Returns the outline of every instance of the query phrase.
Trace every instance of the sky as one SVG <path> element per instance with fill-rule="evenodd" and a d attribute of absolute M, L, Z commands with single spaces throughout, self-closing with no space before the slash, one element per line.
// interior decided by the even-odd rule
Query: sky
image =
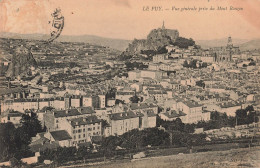
<path fill-rule="evenodd" d="M 61 35 L 95 35 L 105 37 L 131 40 L 135 38 L 140 39 L 145 38 L 151 30 L 162 26 L 162 22 L 165 21 L 165 27 L 169 29 L 177 29 L 181 36 L 198 40 L 207 40 L 225 38 L 229 36 L 241 39 L 249 39 L 260 38 L 260 0 L 0 0 L 0 32 L 8 32 L 26 34 L 38 33 L 49 34 L 50 30 L 51 13 L 58 7 L 61 9 L 61 12 L 65 19 L 65 25 Z M 194 11 L 180 11 L 183 7 L 190 8 L 198 8 Z M 162 7 L 163 11 L 151 11 L 154 7 Z M 206 11 L 198 11 L 201 6 L 209 9 Z M 243 8 L 243 10 L 229 10 L 231 6 L 235 8 Z M 216 10 L 220 6 L 224 8 L 227 7 L 228 10 Z M 172 7 L 179 8 L 179 10 L 172 10 Z M 209 10 L 210 7 L 214 7 L 215 10 Z M 148 5 L 149 11 L 144 10 Z"/>

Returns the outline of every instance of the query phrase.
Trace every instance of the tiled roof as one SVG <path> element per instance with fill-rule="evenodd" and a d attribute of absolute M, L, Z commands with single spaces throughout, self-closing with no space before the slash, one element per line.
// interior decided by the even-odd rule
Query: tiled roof
<path fill-rule="evenodd" d="M 54 113 L 54 117 L 56 118 L 63 117 L 72 116 L 81 115 L 80 111 L 79 113 L 77 109 L 68 109 L 70 110 L 66 110 L 56 111 Z"/>
<path fill-rule="evenodd" d="M 127 112 L 117 113 L 109 114 L 110 119 L 113 120 L 121 120 L 133 118 L 137 118 L 138 117 L 134 112 L 131 111 Z"/>
<path fill-rule="evenodd" d="M 1 89 L 0 90 L 0 96 L 8 94 L 21 92 L 25 91 L 25 89 L 18 87 L 16 88 L 9 88 L 5 89 L 7 88 L 3 89 L 5 88 Z"/>
<path fill-rule="evenodd" d="M 92 107 L 82 107 L 79 109 L 80 113 L 85 114 L 92 114 L 96 113 L 93 109 Z"/>
<path fill-rule="evenodd" d="M 74 126 L 83 125 L 87 125 L 96 123 L 100 123 L 102 121 L 96 117 L 98 116 L 90 116 L 83 118 L 83 117 L 72 119 L 71 119 L 68 121 L 72 123 L 71 124 L 74 128 Z"/>
<path fill-rule="evenodd" d="M 146 103 L 132 103 L 131 105 L 130 103 L 130 108 L 131 110 L 144 109 L 158 107 L 154 105 L 153 104 L 149 105 Z"/>
<path fill-rule="evenodd" d="M 67 131 L 63 130 L 57 130 L 59 131 L 54 131 L 50 132 L 50 133 L 54 139 L 55 141 L 59 141 L 72 139 L 70 135 L 69 135 Z"/>
<path fill-rule="evenodd" d="M 20 117 L 24 114 L 16 111 L 13 111 L 7 114 L 8 117 Z"/>

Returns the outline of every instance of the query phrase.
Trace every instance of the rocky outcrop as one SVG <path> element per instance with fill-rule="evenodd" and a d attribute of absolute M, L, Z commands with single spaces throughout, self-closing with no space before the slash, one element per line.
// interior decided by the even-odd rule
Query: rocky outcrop
<path fill-rule="evenodd" d="M 19 75 L 26 74 L 30 71 L 32 67 L 37 67 L 37 64 L 30 50 L 23 46 L 21 46 L 16 48 L 15 48 L 12 54 L 12 57 L 11 62 L 6 73 L 6 76 L 9 77 L 15 77 Z"/>
<path fill-rule="evenodd" d="M 166 45 L 168 45 L 174 43 L 177 38 L 179 37 L 179 33 L 178 30 L 175 30 L 160 28 L 156 29 L 154 29 L 148 34 L 147 39 L 143 39 L 139 40 L 135 39 L 131 44 L 130 42 L 128 49 L 127 47 L 127 52 L 131 53 L 131 54 L 135 53 L 139 53 L 142 50 L 157 50 L 162 47 Z"/>

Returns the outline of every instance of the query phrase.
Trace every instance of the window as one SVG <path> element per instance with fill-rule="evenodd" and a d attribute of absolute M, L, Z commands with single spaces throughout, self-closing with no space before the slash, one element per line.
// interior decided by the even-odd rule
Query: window
<path fill-rule="evenodd" d="M 93 127 L 93 130 L 95 130 L 95 127 Z"/>
<path fill-rule="evenodd" d="M 74 136 L 74 139 L 76 139 L 76 136 Z"/>
<path fill-rule="evenodd" d="M 73 134 L 77 131 L 73 130 Z"/>
<path fill-rule="evenodd" d="M 82 130 L 80 129 L 79 128 L 78 133 L 81 133 Z"/>
<path fill-rule="evenodd" d="M 83 134 L 84 139 L 85 138 L 85 134 Z"/>
<path fill-rule="evenodd" d="M 78 135 L 79 140 L 81 137 L 81 135 Z"/>
<path fill-rule="evenodd" d="M 85 132 L 85 128 L 84 127 L 83 132 Z"/>
<path fill-rule="evenodd" d="M 92 129 L 90 128 L 88 128 L 88 131 L 92 131 Z"/>
<path fill-rule="evenodd" d="M 100 129 L 99 125 L 97 128 L 98 129 Z"/>

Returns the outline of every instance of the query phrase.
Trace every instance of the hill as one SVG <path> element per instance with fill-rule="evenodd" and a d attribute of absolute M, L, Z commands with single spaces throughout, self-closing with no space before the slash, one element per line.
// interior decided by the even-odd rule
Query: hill
<path fill-rule="evenodd" d="M 33 57 L 32 53 L 28 49 L 23 46 L 15 48 L 15 49 L 12 54 L 11 63 L 8 68 L 6 74 L 7 77 L 14 77 L 19 75 L 28 73 L 31 69 L 31 67 L 37 67 L 37 64 L 34 58 Z"/>
<path fill-rule="evenodd" d="M 128 46 L 128 44 L 132 41 L 128 40 L 118 39 L 107 38 L 91 35 L 72 36 L 66 35 L 61 35 L 57 40 L 57 41 L 64 42 L 82 42 L 99 45 L 104 46 L 108 46 L 108 47 L 122 51 L 124 51 Z M 42 34 L 23 34 L 11 33 L 7 33 L 3 32 L 5 33 L 0 33 L 0 37 L 5 38 L 25 39 L 40 40 L 47 40 L 49 36 L 50 35 Z"/>
<path fill-rule="evenodd" d="M 202 48 L 206 48 L 215 47 L 226 46 L 227 44 L 227 40 L 228 42 L 227 38 L 223 38 L 221 39 L 205 40 L 196 40 L 196 44 L 200 45 Z M 249 41 L 250 40 L 244 39 L 232 39 L 233 44 L 236 46 L 240 45 Z"/>
<path fill-rule="evenodd" d="M 240 49 L 240 50 L 244 51 L 249 50 L 253 50 L 258 49 L 256 50 L 260 49 L 260 39 L 254 39 L 256 40 L 252 40 L 245 43 L 239 45 Z"/>
<path fill-rule="evenodd" d="M 178 30 L 169 29 L 161 28 L 157 28 L 159 29 L 154 29 L 148 34 L 147 39 L 136 39 L 131 43 L 127 49 L 127 51 L 129 54 L 140 53 L 141 51 L 148 50 L 153 50 L 155 51 L 162 47 L 167 46 L 165 45 L 173 44 L 179 36 L 179 34 Z"/>

